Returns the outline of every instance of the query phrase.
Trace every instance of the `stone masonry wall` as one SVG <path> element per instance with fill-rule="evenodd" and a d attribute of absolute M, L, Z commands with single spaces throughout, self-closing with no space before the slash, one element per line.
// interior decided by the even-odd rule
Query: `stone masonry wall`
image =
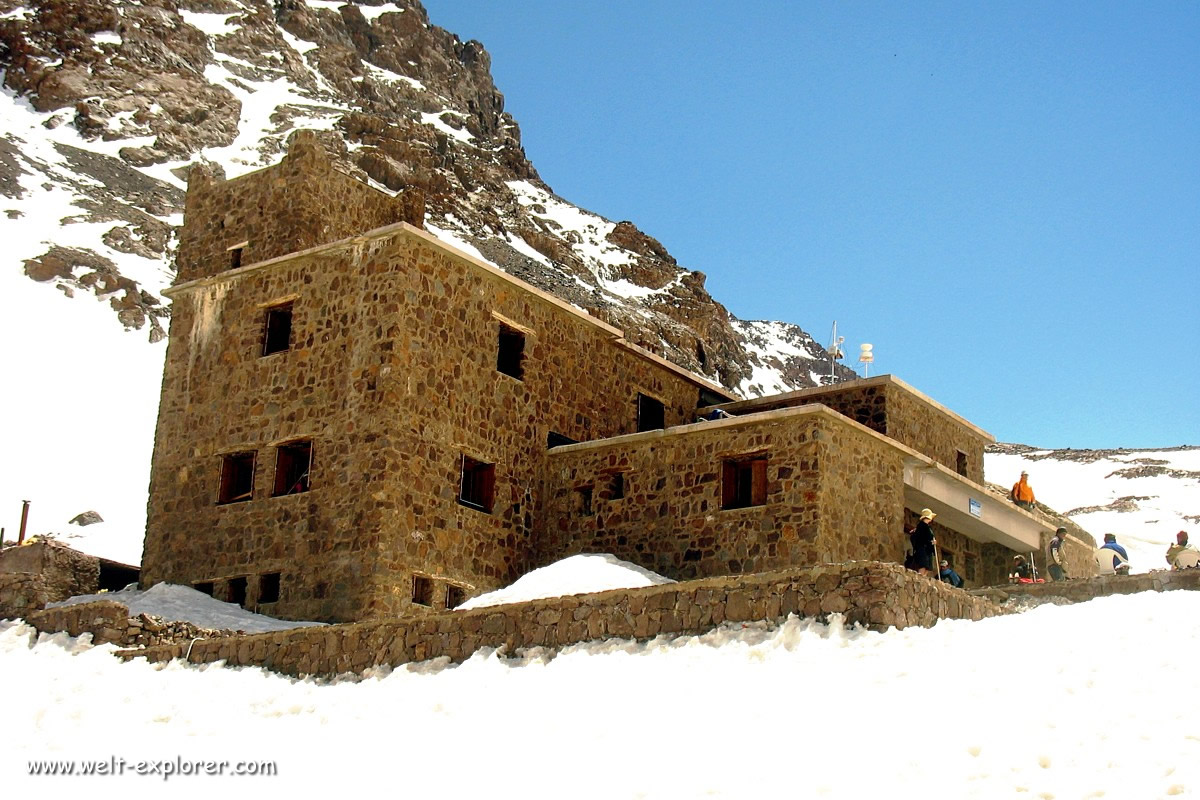
<path fill-rule="evenodd" d="M 754 572 L 851 560 L 896 560 L 901 547 L 902 467 L 898 454 L 881 441 L 814 406 L 807 413 L 795 410 L 769 416 L 695 424 L 660 434 L 645 434 L 589 445 L 555 449 L 549 467 L 546 527 L 538 532 L 538 563 L 545 564 L 576 553 L 605 552 L 676 579 Z M 765 503 L 742 508 L 722 508 L 723 463 L 756 456 L 766 458 Z M 619 474 L 624 496 L 612 498 L 613 480 Z"/>
<path fill-rule="evenodd" d="M 980 591 L 1000 601 L 1016 596 L 1028 596 L 1041 598 L 1060 597 L 1076 602 L 1082 602 L 1103 596 L 1137 593 L 1147 591 L 1200 590 L 1200 569 L 1182 570 L 1161 570 L 1124 576 L 1114 575 L 1094 576 L 1083 579 L 1073 579 L 1057 582 L 1051 581 L 1041 584 L 1019 584 L 993 587 Z"/>
<path fill-rule="evenodd" d="M 7 547 L 0 551 L 0 574 L 24 574 L 41 576 L 41 591 L 45 597 L 44 602 L 57 602 L 72 596 L 97 592 L 99 582 L 99 559 L 79 552 L 52 539 L 40 538 L 20 546 Z"/>
<path fill-rule="evenodd" d="M 812 465 L 820 474 L 818 557 L 816 563 L 866 560 L 903 562 L 904 526 L 903 459 L 897 450 L 871 434 L 831 416 L 822 420 L 819 436 L 818 460 Z"/>
<path fill-rule="evenodd" d="M 313 131 L 301 130 L 291 136 L 287 155 L 282 164 L 225 181 L 214 177 L 202 166 L 192 169 L 185 207 L 185 221 L 176 262 L 179 282 L 214 275 L 232 267 L 230 248 L 244 242 L 239 263 L 247 265 L 337 240 L 401 221 L 420 227 L 423 223 L 423 204 L 417 195 L 393 197 L 336 170 Z"/>
<path fill-rule="evenodd" d="M 24 617 L 30 612 L 42 609 L 49 601 L 49 592 L 43 576 L 39 574 L 13 573 L 0 573 L 0 619 L 12 619 Z"/>
<path fill-rule="evenodd" d="M 54 607 L 25 615 L 25 621 L 41 633 L 65 632 L 72 636 L 91 634 L 95 644 L 113 643 L 129 647 L 154 647 L 182 643 L 185 647 L 194 640 L 202 638 L 208 639 L 236 635 L 233 631 L 205 629 L 186 622 L 165 620 L 144 614 L 130 618 L 127 606 L 115 601 L 102 600 Z"/>
<path fill-rule="evenodd" d="M 223 660 L 231 666 L 262 666 L 284 674 L 329 676 L 444 657 L 460 663 L 481 647 L 503 648 L 509 654 L 528 647 L 561 647 L 593 639 L 616 638 L 646 639 L 661 635 L 700 634 L 726 623 L 760 621 L 779 622 L 791 615 L 820 618 L 833 613 L 843 613 L 847 622 L 881 630 L 889 627 L 928 626 L 943 618 L 981 619 L 1001 612 L 992 602 L 915 575 L 895 564 L 855 563 L 570 596 L 502 606 L 385 621 L 340 625 L 194 642 L 189 660 L 195 664 Z M 161 662 L 185 656 L 187 645 L 180 644 L 120 654 Z"/>
<path fill-rule="evenodd" d="M 699 392 L 697 383 L 613 343 L 617 334 L 512 279 L 459 257 L 415 230 L 402 227 L 176 290 L 152 473 L 142 584 L 213 582 L 216 594 L 227 600 L 230 579 L 247 579 L 246 606 L 280 617 L 334 621 L 441 609 L 452 586 L 470 595 L 507 584 L 528 569 L 548 434 L 552 431 L 580 441 L 636 431 L 638 393 L 661 400 L 667 426 L 693 419 Z M 312 441 L 310 491 L 273 498 L 277 446 L 295 440 Z M 246 502 L 216 504 L 224 455 L 255 452 L 254 496 Z M 495 466 L 494 502 L 486 512 L 457 503 L 463 456 Z M 283 352 L 261 356 L 265 308 L 284 301 L 292 303 L 291 345 Z M 523 375 L 519 380 L 496 370 L 501 324 L 525 331 Z M 413 603 L 414 575 L 436 582 L 429 606 Z M 279 601 L 263 604 L 258 586 L 277 572 L 281 577 Z"/>
<path fill-rule="evenodd" d="M 965 477 L 980 485 L 984 485 L 984 450 L 990 440 L 971 428 L 957 421 L 898 386 L 888 385 L 887 390 L 887 436 L 929 457 L 953 471 L 958 471 L 958 452 L 966 454 Z"/>
<path fill-rule="evenodd" d="M 932 405 L 925 399 L 914 394 L 889 376 L 860 380 L 818 389 L 810 389 L 784 395 L 776 402 L 757 400 L 726 405 L 734 413 L 772 410 L 804 404 L 819 403 L 942 464 L 952 471 L 958 471 L 958 451 L 966 455 L 965 477 L 977 483 L 983 484 L 983 460 L 984 448 L 990 439 Z"/>

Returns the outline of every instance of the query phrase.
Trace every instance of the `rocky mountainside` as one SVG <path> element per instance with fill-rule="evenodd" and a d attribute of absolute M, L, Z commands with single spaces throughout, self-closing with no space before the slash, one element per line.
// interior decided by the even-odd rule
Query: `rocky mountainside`
<path fill-rule="evenodd" d="M 637 343 L 747 396 L 815 385 L 831 369 L 825 350 L 794 324 L 739 321 L 705 291 L 705 275 L 678 265 L 664 245 L 629 221 L 611 222 L 561 199 L 543 182 L 523 151 L 519 131 L 491 77 L 487 50 L 431 24 L 416 0 L 386 2 L 322 0 L 0 0 L 0 67 L 3 71 L 0 122 L 0 221 L 12 269 L 73 296 L 91 293 L 107 301 L 127 329 L 149 329 L 151 342 L 161 339 L 169 307 L 158 294 L 173 278 L 172 263 L 188 170 L 195 163 L 210 162 L 231 177 L 276 161 L 288 134 L 296 128 L 318 129 L 333 156 L 354 173 L 387 191 L 418 190 L 424 195 L 429 231 L 625 330 Z M 853 377 L 852 371 L 837 363 L 838 377 Z"/>

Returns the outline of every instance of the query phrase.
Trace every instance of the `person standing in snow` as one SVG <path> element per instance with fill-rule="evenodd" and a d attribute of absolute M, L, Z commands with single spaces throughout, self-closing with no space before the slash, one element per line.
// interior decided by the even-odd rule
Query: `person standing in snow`
<path fill-rule="evenodd" d="M 1067 576 L 1064 569 L 1065 559 L 1062 548 L 1067 532 L 1065 527 L 1059 527 L 1054 536 L 1050 539 L 1047 549 L 1047 559 L 1048 571 L 1052 580 L 1057 581 L 1067 580 Z"/>
<path fill-rule="evenodd" d="M 930 524 L 936 515 L 931 509 L 925 508 L 921 512 L 919 521 L 912 536 L 912 544 L 914 552 L 914 559 L 918 572 L 924 575 L 930 574 L 933 570 L 933 563 L 936 541 Z"/>
<path fill-rule="evenodd" d="M 1166 560 L 1172 569 L 1194 568 L 1194 566 L 1189 566 L 1179 563 L 1179 557 L 1186 552 L 1189 553 L 1197 553 L 1196 549 L 1189 544 L 1187 532 L 1182 530 L 1177 533 L 1177 543 L 1169 546 L 1166 556 Z M 1200 560 L 1193 556 L 1189 558 L 1185 558 L 1186 561 L 1195 561 Z"/>
<path fill-rule="evenodd" d="M 1113 552 L 1113 569 L 1116 574 L 1129 575 L 1130 567 L 1127 551 L 1121 545 L 1117 543 L 1115 535 L 1111 533 L 1106 533 L 1104 537 L 1104 543 L 1100 549 L 1103 550 L 1109 550 Z"/>
<path fill-rule="evenodd" d="M 1010 497 L 1013 502 L 1019 506 L 1028 510 L 1033 510 L 1036 504 L 1034 493 L 1028 482 L 1028 472 L 1022 471 L 1018 482 L 1014 484 L 1010 492 Z"/>
<path fill-rule="evenodd" d="M 950 567 L 948 561 L 944 559 L 940 561 L 940 570 L 939 574 L 940 580 L 947 583 L 956 588 L 962 588 L 963 584 L 963 580 L 959 574 Z"/>

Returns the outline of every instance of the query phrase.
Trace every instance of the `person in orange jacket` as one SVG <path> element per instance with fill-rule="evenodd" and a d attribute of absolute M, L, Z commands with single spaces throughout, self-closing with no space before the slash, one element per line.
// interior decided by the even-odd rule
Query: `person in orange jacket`
<path fill-rule="evenodd" d="M 1028 510 L 1033 510 L 1036 501 L 1032 487 L 1028 484 L 1028 473 L 1022 470 L 1019 481 L 1011 488 L 1010 497 L 1013 502 L 1019 506 Z"/>

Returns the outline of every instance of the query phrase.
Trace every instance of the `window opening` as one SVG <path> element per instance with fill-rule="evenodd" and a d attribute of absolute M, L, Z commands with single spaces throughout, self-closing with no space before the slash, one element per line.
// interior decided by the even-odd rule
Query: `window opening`
<path fill-rule="evenodd" d="M 665 410 L 662 402 L 652 397 L 638 393 L 638 408 L 637 431 L 641 432 L 665 428 Z"/>
<path fill-rule="evenodd" d="M 760 455 L 746 458 L 726 460 L 722 464 L 722 509 L 734 509 L 762 505 L 766 503 L 767 485 L 767 455 Z"/>
<path fill-rule="evenodd" d="M 262 604 L 278 602 L 280 596 L 281 574 L 277 572 L 260 575 L 259 580 L 259 586 L 258 603 Z"/>
<path fill-rule="evenodd" d="M 421 575 L 414 574 L 412 584 L 412 603 L 425 606 L 432 606 L 434 583 L 429 577 Z"/>
<path fill-rule="evenodd" d="M 967 454 L 961 451 L 956 451 L 956 472 L 962 476 L 967 476 Z"/>
<path fill-rule="evenodd" d="M 235 247 L 230 250 L 230 268 L 235 269 L 240 268 L 242 264 L 243 247 Z"/>
<path fill-rule="evenodd" d="M 214 582 L 210 581 L 193 583 L 193 588 L 197 591 L 212 597 L 214 593 Z"/>
<path fill-rule="evenodd" d="M 497 371 L 519 380 L 523 380 L 523 364 L 525 341 L 525 333 L 500 323 L 497 365 Z"/>
<path fill-rule="evenodd" d="M 230 602 L 239 606 L 245 607 L 247 588 L 247 578 L 243 576 L 230 579 L 229 584 Z"/>
<path fill-rule="evenodd" d="M 461 461 L 459 503 L 466 506 L 490 513 L 493 504 L 494 494 L 494 464 L 484 463 L 471 458 L 464 454 Z"/>
<path fill-rule="evenodd" d="M 292 323 L 293 305 L 289 303 L 266 309 L 265 316 L 262 356 L 266 356 L 275 353 L 290 350 L 290 343 Z"/>
<path fill-rule="evenodd" d="M 608 490 L 608 499 L 613 500 L 623 499 L 625 495 L 625 482 L 624 473 L 619 472 L 613 474 L 610 478 Z"/>
<path fill-rule="evenodd" d="M 224 455 L 222 462 L 218 503 L 223 504 L 252 500 L 255 466 L 255 453 L 251 451 Z"/>
<path fill-rule="evenodd" d="M 453 584 L 447 584 L 446 589 L 446 596 L 445 607 L 449 610 L 459 607 L 466 599 L 466 591 L 464 587 Z"/>
<path fill-rule="evenodd" d="M 278 446 L 277 453 L 274 490 L 272 495 L 279 496 L 307 492 L 310 487 L 310 475 L 312 448 L 311 441 L 304 440 Z"/>

